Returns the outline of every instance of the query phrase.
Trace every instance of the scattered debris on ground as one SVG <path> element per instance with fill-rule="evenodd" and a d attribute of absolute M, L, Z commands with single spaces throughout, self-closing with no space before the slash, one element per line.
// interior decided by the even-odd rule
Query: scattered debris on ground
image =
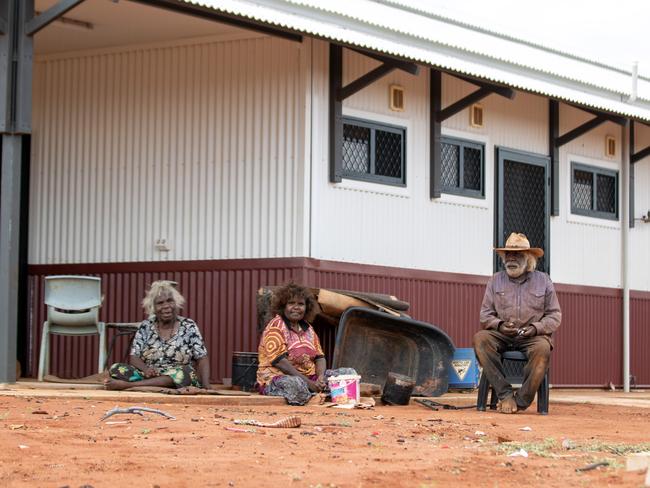
<path fill-rule="evenodd" d="M 99 421 L 103 421 L 112 416 L 118 414 L 134 414 L 142 416 L 144 412 L 157 414 L 165 417 L 171 420 L 177 420 L 174 416 L 168 414 L 160 410 L 155 409 L 146 407 L 135 406 L 131 407 L 123 408 L 116 407 L 111 410 L 107 411 L 105 415 Z"/>
<path fill-rule="evenodd" d="M 650 423 L 650 409 L 581 404 L 565 405 L 553 404 L 549 416 L 538 415 L 534 409 L 508 417 L 492 411 L 438 409 L 434 411 L 414 402 L 404 407 L 376 405 L 373 410 L 337 410 L 311 405 L 299 408 L 286 405 L 240 406 L 208 403 L 215 397 L 201 397 L 204 403 L 186 404 L 177 397 L 170 403 L 114 408 L 109 402 L 94 398 L 54 398 L 38 402 L 32 398 L 2 397 L 0 407 L 0 448 L 3 452 L 0 479 L 3 486 L 69 486 L 77 488 L 83 483 L 95 486 L 204 486 L 208 477 L 217 486 L 261 486 L 286 483 L 308 487 L 350 487 L 383 485 L 400 487 L 469 486 L 507 486 L 582 487 L 587 485 L 637 488 L 644 485 L 650 451 L 647 427 Z M 106 411 L 103 422 L 96 422 L 100 411 Z M 199 452 L 199 456 L 183 456 L 181 452 Z M 118 413 L 135 415 L 110 418 Z M 37 409 L 48 414 L 32 414 Z"/>
<path fill-rule="evenodd" d="M 584 472 L 593 470 L 598 468 L 601 467 L 609 466 L 610 463 L 607 461 L 599 461 L 601 462 L 597 462 L 589 464 L 583 467 L 576 468 L 577 473 L 578 472 Z"/>
<path fill-rule="evenodd" d="M 235 424 L 244 425 L 248 425 L 260 427 L 275 428 L 297 428 L 301 426 L 301 421 L 300 417 L 294 416 L 288 416 L 290 417 L 283 418 L 274 422 L 261 422 L 257 420 L 251 419 L 235 419 L 234 422 Z"/>

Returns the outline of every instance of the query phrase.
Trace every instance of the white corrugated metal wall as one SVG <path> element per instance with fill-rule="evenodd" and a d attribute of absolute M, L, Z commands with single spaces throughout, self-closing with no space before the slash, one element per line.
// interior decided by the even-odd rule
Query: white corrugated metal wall
<path fill-rule="evenodd" d="M 303 44 L 261 37 L 126 49 L 38 59 L 35 65 L 33 158 L 30 212 L 30 263 L 106 262 L 244 258 L 309 255 L 316 258 L 474 274 L 491 274 L 494 200 L 494 148 L 501 146 L 545 155 L 547 147 L 548 100 L 519 92 L 514 102 L 494 95 L 484 99 L 485 125 L 481 130 L 469 127 L 467 110 L 445 121 L 442 133 L 486 143 L 486 199 L 471 199 L 446 194 L 434 201 L 428 199 L 429 177 L 428 124 L 429 101 L 427 69 L 417 77 L 396 71 L 345 101 L 345 113 L 407 127 L 407 189 L 348 181 L 335 185 L 328 183 L 327 121 L 328 44 L 307 39 Z M 560 216 L 551 218 L 552 273 L 556 282 L 619 287 L 620 223 L 571 216 L 569 194 L 571 160 L 620 170 L 620 154 L 611 160 L 604 157 L 604 137 L 614 134 L 620 149 L 621 130 L 610 122 L 561 148 Z M 650 225 L 638 223 L 631 236 L 633 289 L 650 290 Z M 650 164 L 645 159 L 636 165 L 636 215 L 650 209 Z M 344 72 L 348 82 L 377 65 L 376 61 L 346 52 Z M 474 89 L 471 85 L 443 75 L 444 106 Z M 388 84 L 398 83 L 406 88 L 406 110 L 399 114 L 388 109 Z M 591 116 L 563 105 L 561 114 L 562 134 Z M 638 127 L 638 148 L 650 144 L 650 128 Z M 308 215 L 310 170 L 313 169 L 311 223 Z M 166 239 L 170 252 L 160 252 L 154 245 L 157 239 Z"/>
<path fill-rule="evenodd" d="M 556 280 L 566 283 L 612 287 L 621 287 L 621 218 L 617 221 L 582 216 L 571 213 L 571 162 L 619 171 L 619 215 L 622 201 L 620 195 L 622 189 L 621 170 L 622 127 L 612 123 L 605 123 L 560 148 L 560 217 L 555 219 L 552 229 L 553 271 Z M 593 115 L 577 109 L 563 105 L 560 110 L 560 135 L 591 119 Z M 614 158 L 605 158 L 605 140 L 608 135 L 615 137 L 617 151 Z"/>
<path fill-rule="evenodd" d="M 304 171 L 305 90 L 301 44 L 260 36 L 250 38 L 193 42 L 40 58 L 36 60 L 34 78 L 34 127 L 31 183 L 29 263 L 109 262 L 244 258 L 307 255 L 303 213 L 306 175 Z M 163 238 L 170 251 L 159 251 L 154 244 Z"/>
<path fill-rule="evenodd" d="M 643 290 L 650 290 L 650 224 L 637 220 L 630 236 L 630 253 L 632 258 L 630 262 L 630 281 L 632 289 Z M 646 157 L 635 164 L 635 209 L 634 216 L 639 219 L 643 215 L 647 215 L 650 210 L 650 157 Z M 650 146 L 650 127 L 636 123 L 636 141 L 635 145 L 637 151 L 646 147 Z"/>
<path fill-rule="evenodd" d="M 442 133 L 486 143 L 486 198 L 482 200 L 443 194 L 441 199 L 429 200 L 429 152 L 428 148 L 429 76 L 426 69 L 418 77 L 395 71 L 344 101 L 344 114 L 407 127 L 407 189 L 345 180 L 339 184 L 329 184 L 327 150 L 327 101 L 314 102 L 313 141 L 312 153 L 317 167 L 314 172 L 312 255 L 318 258 L 442 271 L 489 275 L 492 271 L 492 254 L 494 206 L 494 149 L 499 146 L 544 155 L 548 154 L 548 99 L 519 92 L 513 101 L 494 95 L 489 96 L 481 102 L 484 108 L 484 128 L 470 128 L 468 110 L 463 111 L 444 122 Z M 620 287 L 620 223 L 570 214 L 570 164 L 573 160 L 620 171 L 621 127 L 611 123 L 606 123 L 563 147 L 560 152 L 560 215 L 551 219 L 551 264 L 553 280 L 564 283 L 609 287 Z M 643 271 L 633 271 L 631 279 L 633 289 L 650 290 L 648 259 L 650 225 L 641 224 L 632 230 L 631 247 Z M 323 42 L 314 42 L 314 88 L 317 99 L 327 94 L 328 46 Z M 377 62 L 346 50 L 344 61 L 344 84 L 377 66 Z M 472 85 L 443 75 L 443 107 L 474 90 Z M 637 214 L 648 205 L 648 163 L 640 162 L 637 166 Z M 562 106 L 560 134 L 567 132 L 592 116 L 571 107 Z M 388 105 L 388 86 L 394 82 L 405 87 L 406 108 L 405 112 L 392 112 Z M 608 134 L 617 138 L 618 154 L 612 160 L 605 157 L 605 138 Z M 643 147 L 644 141 L 639 137 L 638 147 Z"/>
<path fill-rule="evenodd" d="M 326 140 L 314 139 L 314 153 L 319 159 L 319 169 L 315 172 L 314 201 L 315 223 L 312 243 L 313 255 L 319 258 L 462 273 L 492 274 L 492 258 L 494 191 L 494 146 L 500 146 L 544 153 L 547 145 L 545 129 L 537 127 L 534 122 L 547 117 L 547 103 L 543 98 L 519 93 L 516 104 L 492 95 L 482 102 L 485 109 L 485 128 L 470 130 L 467 110 L 449 119 L 443 125 L 443 134 L 473 139 L 486 144 L 486 199 L 466 198 L 445 194 L 439 199 L 429 200 L 429 75 L 425 69 L 418 77 L 399 72 L 393 72 L 345 101 L 343 113 L 405 126 L 407 130 L 407 189 L 397 189 L 384 185 L 359 183 L 347 180 L 335 185 L 328 183 L 327 146 L 315 147 L 319 143 L 326 144 Z M 363 56 L 346 52 L 344 64 L 345 83 L 374 68 L 377 63 Z M 472 85 L 443 76 L 443 104 L 448 105 L 473 89 Z M 315 85 L 327 83 L 327 44 L 318 42 L 315 47 Z M 405 112 L 392 112 L 388 105 L 388 86 L 395 83 L 405 86 Z M 325 132 L 328 114 L 325 110 L 315 116 L 314 133 Z M 505 123 L 514 117 L 516 123 Z"/>

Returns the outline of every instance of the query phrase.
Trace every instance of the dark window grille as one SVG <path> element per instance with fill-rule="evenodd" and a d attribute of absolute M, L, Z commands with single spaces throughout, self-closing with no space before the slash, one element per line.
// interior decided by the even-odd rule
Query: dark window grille
<path fill-rule="evenodd" d="M 442 138 L 441 143 L 441 176 L 442 190 L 446 193 L 456 194 L 478 198 L 484 198 L 484 145 L 460 139 Z"/>
<path fill-rule="evenodd" d="M 527 236 L 532 246 L 548 249 L 547 188 L 546 182 L 547 178 L 546 169 L 544 165 L 529 163 L 524 155 L 519 161 L 504 156 L 502 169 L 503 181 L 501 189 L 502 211 L 498 218 L 502 223 L 503 234 L 503 241 L 513 231 L 522 232 Z M 548 255 L 538 259 L 538 270 L 548 272 L 549 268 Z M 498 267 L 502 270 L 500 261 Z"/>
<path fill-rule="evenodd" d="M 599 212 L 604 212 L 610 214 L 616 214 L 616 178 L 612 176 L 597 174 L 596 177 L 597 184 L 596 199 L 596 210 Z"/>
<path fill-rule="evenodd" d="M 580 215 L 613 220 L 618 220 L 618 172 L 572 162 L 572 213 Z"/>
<path fill-rule="evenodd" d="M 578 170 L 574 170 L 573 197 L 573 208 L 588 211 L 592 210 L 593 192 L 593 175 L 591 172 Z"/>
<path fill-rule="evenodd" d="M 405 186 L 405 175 L 406 171 L 405 151 L 406 133 L 405 129 L 358 119 L 344 118 L 343 129 L 342 168 L 342 176 L 346 178 L 369 181 L 400 186 Z"/>

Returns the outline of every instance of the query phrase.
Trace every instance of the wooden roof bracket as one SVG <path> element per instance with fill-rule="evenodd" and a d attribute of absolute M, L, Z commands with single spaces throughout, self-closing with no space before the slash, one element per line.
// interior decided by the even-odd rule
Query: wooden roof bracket
<path fill-rule="evenodd" d="M 558 148 L 562 146 L 582 135 L 597 127 L 603 123 L 610 121 L 618 124 L 619 125 L 625 125 L 627 119 L 623 118 L 604 114 L 599 114 L 579 126 L 560 136 L 555 139 L 555 144 Z"/>
<path fill-rule="evenodd" d="M 431 102 L 430 117 L 430 199 L 439 198 L 442 192 L 441 183 L 441 126 L 443 121 L 482 99 L 493 93 L 509 99 L 515 99 L 515 90 L 454 74 L 451 75 L 480 87 L 461 99 L 442 109 L 442 80 L 440 71 L 432 68 L 430 72 L 430 98 Z"/>
<path fill-rule="evenodd" d="M 550 158 L 551 198 L 551 216 L 559 216 L 559 147 L 556 143 L 559 137 L 559 102 L 549 98 L 549 154 Z"/>
<path fill-rule="evenodd" d="M 635 164 L 640 160 L 650 155 L 650 146 L 644 148 L 638 151 L 635 151 L 635 141 L 634 120 L 630 120 L 630 160 L 631 164 Z"/>
<path fill-rule="evenodd" d="M 443 121 L 484 98 L 493 93 L 512 100 L 515 98 L 515 93 L 512 89 L 469 78 L 463 76 L 451 75 L 457 78 L 480 87 L 479 89 L 471 93 L 447 107 L 443 109 L 438 110 L 436 114 L 436 118 L 439 123 Z"/>
<path fill-rule="evenodd" d="M 343 46 L 330 43 L 329 64 L 329 151 L 330 163 L 329 179 L 331 183 L 342 182 L 342 167 L 343 123 L 342 106 L 344 100 L 396 69 L 415 75 L 419 73 L 419 68 L 416 64 L 391 58 L 378 54 L 356 49 L 351 49 L 358 53 L 379 60 L 382 64 L 343 87 L 342 85 L 343 75 Z"/>
<path fill-rule="evenodd" d="M 592 109 L 571 104 L 568 104 L 586 112 L 591 113 L 595 117 L 560 136 L 559 133 L 559 102 L 556 100 L 549 99 L 549 155 L 551 159 L 551 216 L 559 216 L 559 148 L 606 122 L 612 122 L 622 126 L 626 125 L 627 119 L 617 116 L 596 111 Z"/>
<path fill-rule="evenodd" d="M 84 1 L 85 0 L 59 0 L 58 2 L 43 12 L 27 21 L 25 25 L 25 35 L 32 36 L 48 25 L 62 16 L 67 12 Z"/>

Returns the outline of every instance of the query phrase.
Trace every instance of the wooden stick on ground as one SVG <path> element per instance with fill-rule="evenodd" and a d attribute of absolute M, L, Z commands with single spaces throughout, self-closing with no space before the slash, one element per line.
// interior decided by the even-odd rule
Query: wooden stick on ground
<path fill-rule="evenodd" d="M 245 419 L 235 419 L 233 423 L 240 425 L 250 425 L 259 427 L 280 428 L 293 428 L 300 427 L 301 423 L 301 419 L 296 416 L 290 416 L 279 420 L 275 422 L 262 422 L 252 419 L 249 420 Z"/>
<path fill-rule="evenodd" d="M 155 409 L 146 407 L 132 406 L 134 407 L 121 408 L 117 407 L 111 410 L 107 411 L 105 415 L 100 419 L 100 422 L 103 421 L 113 415 L 118 414 L 132 414 L 143 415 L 142 412 L 154 413 L 165 417 L 172 420 L 177 420 L 174 416 L 168 414 L 160 410 Z"/>

